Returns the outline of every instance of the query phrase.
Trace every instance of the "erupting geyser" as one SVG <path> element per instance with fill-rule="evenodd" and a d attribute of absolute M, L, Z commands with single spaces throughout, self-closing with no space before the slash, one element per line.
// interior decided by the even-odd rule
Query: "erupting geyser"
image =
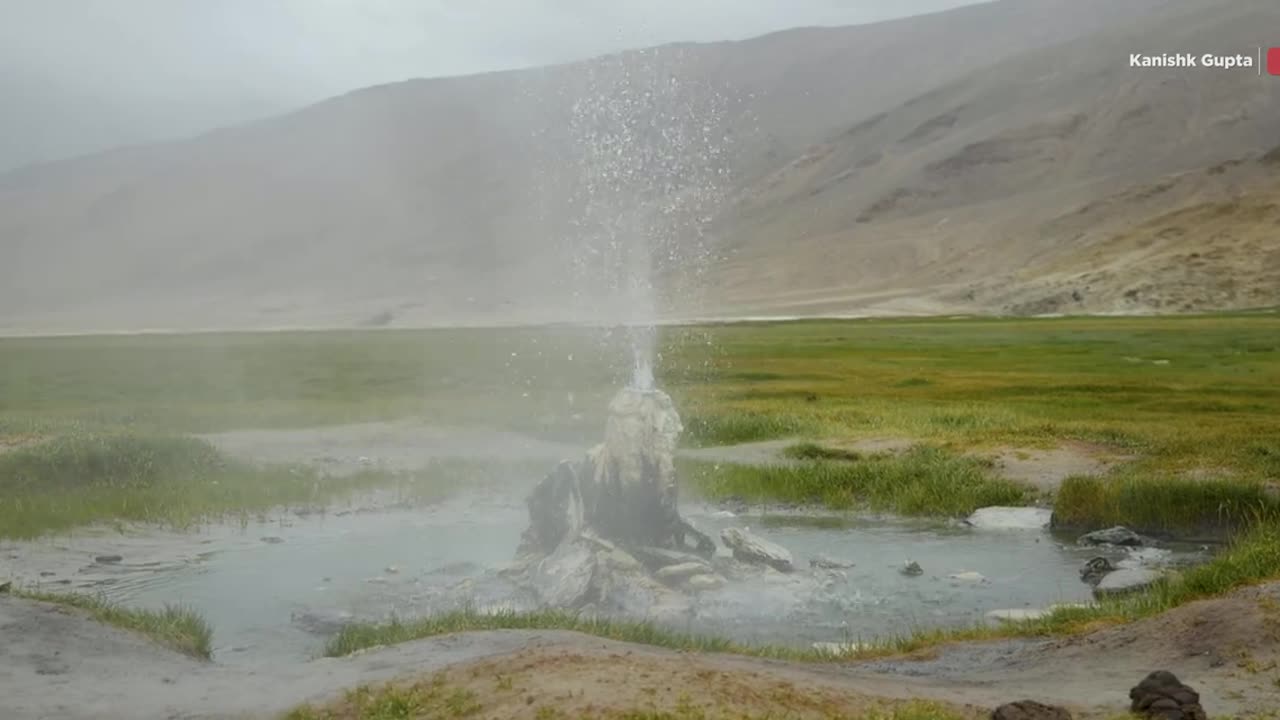
<path fill-rule="evenodd" d="M 724 581 L 710 564 L 717 545 L 678 514 L 674 453 L 682 425 L 669 396 L 659 390 L 625 387 L 611 401 L 604 442 L 590 450 L 581 462 L 564 461 L 536 487 L 528 499 L 530 523 L 517 552 L 517 563 L 508 573 L 535 592 L 543 604 L 574 609 L 593 607 L 603 612 L 679 611 L 685 603 L 680 590 L 717 587 Z"/>

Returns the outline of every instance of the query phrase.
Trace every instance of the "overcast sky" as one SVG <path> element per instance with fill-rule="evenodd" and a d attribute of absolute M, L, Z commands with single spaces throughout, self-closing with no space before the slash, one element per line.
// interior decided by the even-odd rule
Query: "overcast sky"
<path fill-rule="evenodd" d="M 857 24 L 970 4 L 975 0 L 0 0 L 0 170 L 135 143 L 178 137 L 275 114 L 360 87 L 410 78 L 460 74 L 563 62 L 624 49 L 672 42 L 738 39 L 796 26 Z"/>

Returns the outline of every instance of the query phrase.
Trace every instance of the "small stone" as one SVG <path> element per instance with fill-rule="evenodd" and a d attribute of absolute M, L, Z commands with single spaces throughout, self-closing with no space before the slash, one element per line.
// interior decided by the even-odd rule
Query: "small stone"
<path fill-rule="evenodd" d="M 1137 533 L 1122 526 L 1117 526 L 1111 528 L 1090 532 L 1080 537 L 1077 542 L 1082 545 L 1104 545 L 1127 546 L 1131 547 L 1145 545 L 1145 539 Z"/>
<path fill-rule="evenodd" d="M 101 564 L 113 564 L 122 562 L 123 558 L 121 555 L 115 554 L 109 554 L 105 555 L 99 555 L 94 558 L 95 562 Z"/>
<path fill-rule="evenodd" d="M 924 572 L 921 566 L 915 561 L 907 561 L 900 570 L 901 573 L 908 576 L 920 576 Z"/>
<path fill-rule="evenodd" d="M 260 538 L 261 541 L 268 544 L 280 544 L 284 542 L 283 538 L 276 536 L 267 536 Z"/>
<path fill-rule="evenodd" d="M 394 565 L 388 565 L 383 571 L 389 574 L 398 574 L 400 571 L 398 567 Z"/>

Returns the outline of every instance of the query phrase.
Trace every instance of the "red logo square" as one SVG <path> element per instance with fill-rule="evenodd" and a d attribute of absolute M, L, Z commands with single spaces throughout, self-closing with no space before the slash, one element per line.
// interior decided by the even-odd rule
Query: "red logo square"
<path fill-rule="evenodd" d="M 1273 47 L 1268 50 L 1267 55 L 1267 69 L 1269 74 L 1273 75 L 1280 76 L 1280 47 Z"/>

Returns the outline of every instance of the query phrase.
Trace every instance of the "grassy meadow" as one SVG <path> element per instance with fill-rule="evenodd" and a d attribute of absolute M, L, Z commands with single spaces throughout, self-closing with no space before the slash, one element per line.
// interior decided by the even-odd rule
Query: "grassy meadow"
<path fill-rule="evenodd" d="M 1058 495 L 1059 518 L 1078 527 L 1127 522 L 1169 531 L 1211 525 L 1239 527 L 1280 515 L 1274 484 L 1280 477 L 1280 315 L 1260 313 L 1200 317 L 809 321 L 664 328 L 657 366 L 659 382 L 675 399 L 686 426 L 685 444 L 703 446 L 787 437 L 813 441 L 797 450 L 801 465 L 788 470 L 688 465 L 689 487 L 709 495 L 883 509 L 912 514 L 962 514 L 981 504 L 1026 502 L 1032 499 L 969 456 L 999 447 L 1046 448 L 1069 442 L 1130 457 L 1109 478 L 1068 478 Z M 449 425 L 479 425 L 580 442 L 597 440 L 608 400 L 630 371 L 625 334 L 578 328 L 406 330 L 115 336 L 0 339 L 0 536 L 20 537 L 108 519 L 189 521 L 242 509 L 256 510 L 392 481 L 372 475 L 321 488 L 306 468 L 249 468 L 182 435 L 231 429 L 301 427 L 412 417 Z M 903 455 L 850 459 L 823 444 L 860 438 L 904 438 L 920 445 Z"/>
<path fill-rule="evenodd" d="M 1053 635 L 1146 617 L 1179 604 L 1280 576 L 1280 314 L 1260 313 L 1205 317 L 879 320 L 728 324 L 663 330 L 657 367 L 660 385 L 673 395 L 686 426 L 684 443 L 692 447 L 789 438 L 788 465 L 763 467 L 681 460 L 686 491 L 714 498 L 875 509 L 912 515 L 962 516 L 983 505 L 1044 501 L 1034 490 L 999 477 L 983 454 L 1000 448 L 1051 448 L 1067 443 L 1125 458 L 1104 477 L 1067 477 L 1052 499 L 1058 521 L 1083 529 L 1124 523 L 1144 530 L 1177 532 L 1224 527 L 1234 535 L 1231 547 L 1210 563 L 1164 580 L 1149 592 L 1055 613 L 1039 621 L 967 630 L 926 630 L 869 644 L 862 654 L 903 653 L 944 642 L 1002 635 Z M 95 522 L 134 521 L 179 525 L 292 504 L 323 504 L 344 494 L 406 481 L 377 472 L 324 482 L 308 467 L 259 467 L 225 456 L 196 434 L 232 429 L 304 427 L 412 417 L 449 425 L 477 425 L 566 440 L 597 441 L 609 399 L 630 373 L 623 334 L 571 328 L 312 332 L 0 339 L 0 537 L 32 537 Z M 611 623 L 558 614 L 480 616 L 466 613 L 381 626 L 353 626 L 334 639 L 328 653 L 338 655 L 375 645 L 465 629 L 558 627 L 671 647 L 797 657 L 794 650 L 739 647 L 725 641 L 682 635 L 641 623 Z M 419 474 L 411 492 L 437 498 L 484 477 L 486 469 L 445 463 Z M 904 452 L 862 454 L 841 447 L 857 439 L 897 439 L 911 444 Z"/>

